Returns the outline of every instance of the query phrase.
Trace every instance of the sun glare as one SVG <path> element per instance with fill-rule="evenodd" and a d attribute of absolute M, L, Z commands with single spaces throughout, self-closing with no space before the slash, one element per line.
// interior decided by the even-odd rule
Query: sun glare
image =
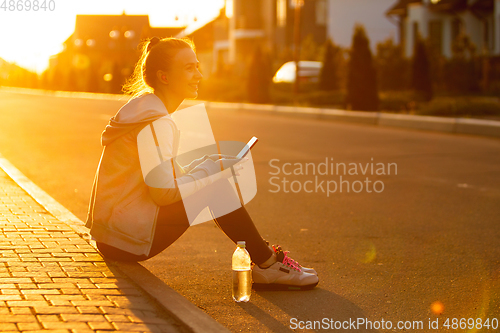
<path fill-rule="evenodd" d="M 76 2 L 72 1 L 52 0 L 54 4 L 53 10 L 39 8 L 36 12 L 33 8 L 21 10 L 5 8 L 0 10 L 0 58 L 39 73 L 43 72 L 47 67 L 50 56 L 54 55 L 62 51 L 62 43 L 74 32 L 76 14 L 111 14 L 118 15 L 124 13 L 131 15 L 149 15 L 150 25 L 157 27 L 177 26 L 192 23 L 196 17 L 198 21 L 208 20 L 216 16 L 224 4 L 224 0 L 205 0 L 167 1 L 161 2 L 150 0 L 137 1 L 125 0 L 109 0 L 105 1 L 91 0 Z M 177 15 L 178 20 L 174 20 Z"/>

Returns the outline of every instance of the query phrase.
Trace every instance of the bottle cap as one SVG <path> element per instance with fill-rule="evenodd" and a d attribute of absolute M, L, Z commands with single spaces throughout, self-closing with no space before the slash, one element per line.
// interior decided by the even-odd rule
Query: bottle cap
<path fill-rule="evenodd" d="M 238 240 L 237 245 L 241 247 L 246 247 L 246 242 L 244 241 L 239 241 Z"/>

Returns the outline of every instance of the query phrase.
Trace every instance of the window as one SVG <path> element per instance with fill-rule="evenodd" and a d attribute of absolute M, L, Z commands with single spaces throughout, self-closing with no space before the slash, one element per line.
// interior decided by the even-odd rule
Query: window
<path fill-rule="evenodd" d="M 286 26 L 287 11 L 286 0 L 277 0 L 277 24 L 279 27 L 283 27 Z"/>
<path fill-rule="evenodd" d="M 225 3 L 225 14 L 227 18 L 232 18 L 233 14 L 233 0 L 226 0 Z"/>
<path fill-rule="evenodd" d="M 327 15 L 326 0 L 316 0 L 316 24 L 321 26 L 325 26 L 327 22 Z"/>
<path fill-rule="evenodd" d="M 290 8 L 294 8 L 297 6 L 295 5 L 303 6 L 304 4 L 304 0 L 289 0 L 289 1 Z"/>

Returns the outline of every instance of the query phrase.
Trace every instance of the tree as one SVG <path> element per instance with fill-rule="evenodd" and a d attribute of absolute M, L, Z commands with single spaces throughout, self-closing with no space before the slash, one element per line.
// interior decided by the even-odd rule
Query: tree
<path fill-rule="evenodd" d="M 320 59 L 320 55 L 319 48 L 314 39 L 314 38 L 313 34 L 309 34 L 302 40 L 300 50 L 300 60 L 315 61 L 319 61 Z"/>
<path fill-rule="evenodd" d="M 447 90 L 452 92 L 459 93 L 476 92 L 480 90 L 480 68 L 474 60 L 476 46 L 471 41 L 469 36 L 462 31 L 455 39 L 452 43 L 452 58 L 445 61 L 444 68 L 444 83 Z"/>
<path fill-rule="evenodd" d="M 77 69 L 72 66 L 67 70 L 67 79 L 66 84 L 64 88 L 64 90 L 71 91 L 79 91 L 78 78 L 79 74 L 77 70 Z"/>
<path fill-rule="evenodd" d="M 65 73 L 61 64 L 57 64 L 55 67 L 53 76 L 51 77 L 50 86 L 51 84 L 51 89 L 56 90 L 63 90 L 65 87 Z"/>
<path fill-rule="evenodd" d="M 463 31 L 462 30 L 452 42 L 452 49 L 453 57 L 457 58 L 461 58 L 470 59 L 474 58 L 477 48 L 475 44 L 471 41 L 470 36 Z"/>
<path fill-rule="evenodd" d="M 226 61 L 225 63 L 224 57 L 221 50 L 217 54 L 217 58 L 216 71 L 215 75 L 220 78 L 226 78 L 227 76 Z"/>
<path fill-rule="evenodd" d="M 366 35 L 363 25 L 356 25 L 353 39 L 348 68 L 347 83 L 347 93 L 346 102 L 354 110 L 374 111 L 378 110 L 379 101 L 376 72 L 373 62 L 372 54 L 369 47 L 369 41 Z"/>
<path fill-rule="evenodd" d="M 402 46 L 394 44 L 393 39 L 391 38 L 377 44 L 377 52 L 375 60 L 378 76 L 379 88 L 383 90 L 404 90 L 409 88 L 410 84 L 410 71 L 411 65 L 409 60 L 404 57 Z"/>
<path fill-rule="evenodd" d="M 418 37 L 415 43 L 414 50 L 412 66 L 412 89 L 420 95 L 424 101 L 430 101 L 433 96 L 433 91 L 432 82 L 430 74 L 430 64 L 425 44 L 422 38 Z"/>
<path fill-rule="evenodd" d="M 270 85 L 272 80 L 271 63 L 270 57 L 262 52 L 261 47 L 257 45 L 256 47 L 250 64 L 247 85 L 248 98 L 250 102 L 257 103 L 267 103 L 270 99 Z"/>
<path fill-rule="evenodd" d="M 324 51 L 323 66 L 320 73 L 319 84 L 319 89 L 325 91 L 331 91 L 340 89 L 340 75 L 339 71 L 342 49 L 338 46 L 334 45 L 332 41 L 328 39 L 325 44 Z"/>
<path fill-rule="evenodd" d="M 111 93 L 117 94 L 121 93 L 121 88 L 124 82 L 122 74 L 121 67 L 118 63 L 119 62 L 114 62 L 112 69 L 111 91 Z"/>
<path fill-rule="evenodd" d="M 87 86 L 86 90 L 90 92 L 99 92 L 100 85 L 99 82 L 101 78 L 100 75 L 100 69 L 97 62 L 96 61 L 92 61 L 88 69 L 88 77 Z"/>
<path fill-rule="evenodd" d="M 43 89 L 50 89 L 49 82 L 49 70 L 48 68 L 42 72 L 40 79 L 40 88 Z"/>

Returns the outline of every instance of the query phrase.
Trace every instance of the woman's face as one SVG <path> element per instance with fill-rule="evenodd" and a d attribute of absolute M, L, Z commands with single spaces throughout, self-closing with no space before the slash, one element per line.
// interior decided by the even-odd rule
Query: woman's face
<path fill-rule="evenodd" d="M 167 72 L 167 76 L 168 82 L 167 89 L 176 96 L 183 99 L 186 98 L 196 98 L 198 95 L 198 84 L 202 77 L 202 76 L 199 70 L 199 63 L 193 50 L 189 48 L 185 48 L 178 51 L 173 60 L 169 70 Z"/>

